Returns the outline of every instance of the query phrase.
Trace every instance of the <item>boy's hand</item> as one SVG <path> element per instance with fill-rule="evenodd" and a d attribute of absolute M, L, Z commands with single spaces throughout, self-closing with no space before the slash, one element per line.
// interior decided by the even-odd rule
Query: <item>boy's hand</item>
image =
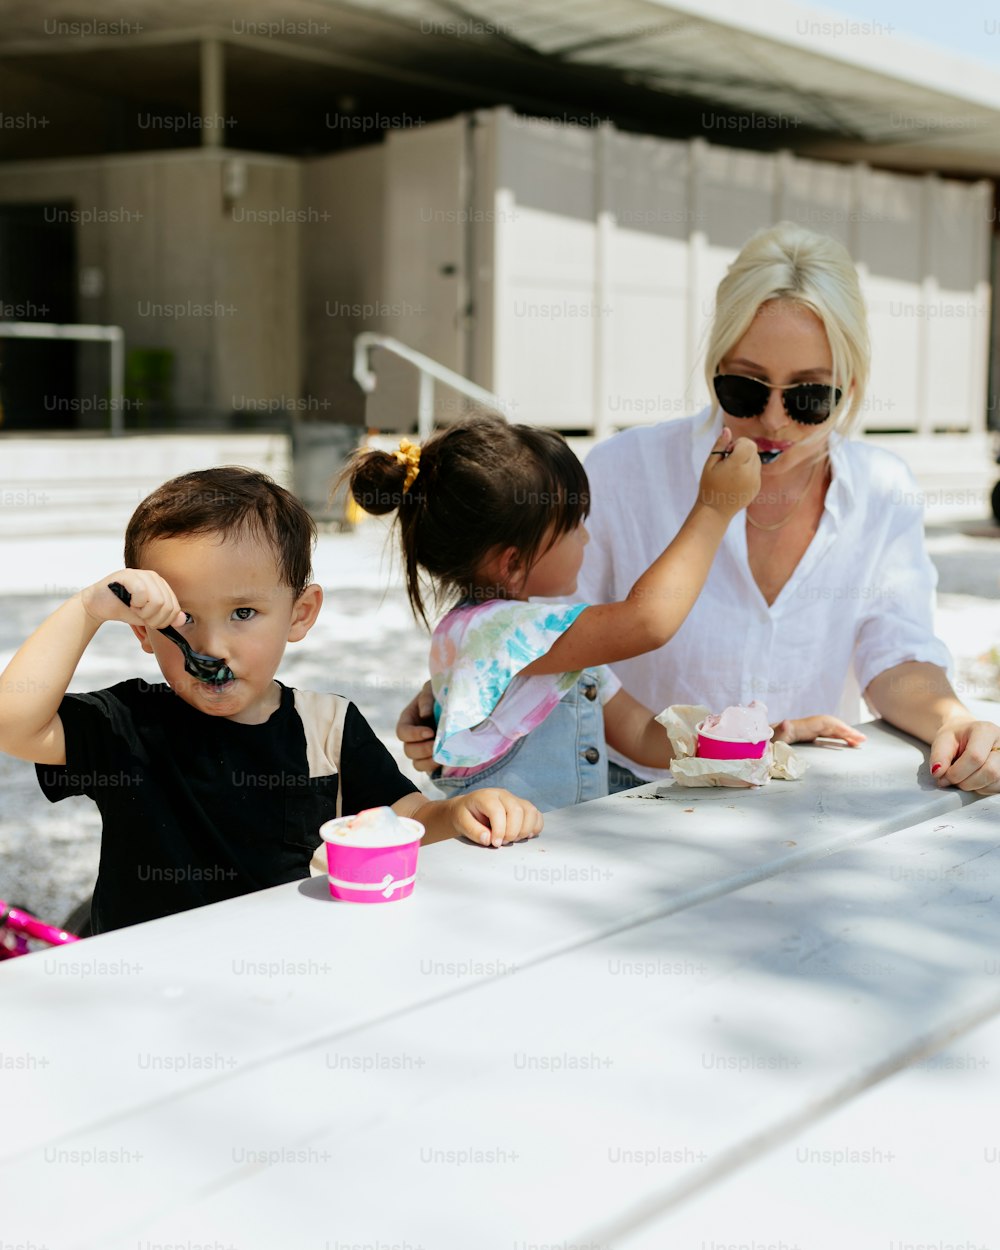
<path fill-rule="evenodd" d="M 125 569 L 109 575 L 81 591 L 81 601 L 86 614 L 99 625 L 107 621 L 122 621 L 130 625 L 142 625 L 159 630 L 171 625 L 178 628 L 186 622 L 186 613 L 182 610 L 169 584 L 157 573 L 147 570 Z M 111 582 L 119 582 L 131 594 L 131 605 L 127 608 L 108 587 Z"/>
<path fill-rule="evenodd" d="M 772 740 L 788 743 L 815 741 L 819 737 L 843 740 L 850 747 L 859 747 L 865 740 L 867 736 L 835 717 L 824 714 L 792 720 L 788 719 L 773 726 L 775 732 Z"/>
<path fill-rule="evenodd" d="M 35 630 L 15 654 L 0 679 L 0 751 L 43 765 L 64 765 L 66 761 L 65 733 L 58 709 L 85 650 L 105 621 L 119 620 L 135 627 L 161 628 L 171 625 L 182 626 L 187 618 L 169 585 L 156 573 L 146 570 L 124 569 L 107 575 L 96 583 L 74 594 Z M 131 595 L 131 607 L 126 607 L 108 587 L 110 582 L 119 582 Z"/>
<path fill-rule="evenodd" d="M 450 807 L 456 833 L 482 845 L 495 847 L 537 836 L 543 825 L 543 816 L 533 804 L 502 789 L 486 788 L 469 792 L 444 801 Z"/>
<path fill-rule="evenodd" d="M 700 479 L 699 498 L 703 504 L 730 518 L 750 503 L 760 491 L 761 477 L 761 465 L 756 445 L 749 438 L 734 438 L 727 426 L 722 430 L 710 453 Z"/>

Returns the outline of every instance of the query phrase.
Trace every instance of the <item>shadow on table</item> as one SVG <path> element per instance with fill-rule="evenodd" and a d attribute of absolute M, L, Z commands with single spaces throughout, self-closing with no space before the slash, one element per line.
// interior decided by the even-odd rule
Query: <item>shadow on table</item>
<path fill-rule="evenodd" d="M 780 874 L 656 923 L 623 932 L 615 942 L 623 955 L 653 968 L 665 958 L 666 977 L 650 977 L 650 992 L 676 993 L 678 986 L 669 986 L 669 970 L 682 955 L 687 979 L 682 998 L 711 984 L 753 979 L 758 1003 L 753 1029 L 719 1020 L 718 1039 L 735 1053 L 773 1052 L 777 1043 L 794 1052 L 804 1040 L 806 1053 L 815 1040 L 817 1021 L 805 1013 L 790 1022 L 782 1006 L 783 997 L 796 997 L 804 1007 L 817 988 L 834 989 L 854 1030 L 860 1001 L 868 1032 L 879 1035 L 887 1054 L 924 1036 L 951 1018 L 960 1032 L 962 1019 L 1000 1010 L 1000 908 L 994 904 L 1000 889 L 1000 812 L 992 805 L 954 819 L 943 818 L 918 834 L 905 831 Z M 836 1012 L 826 1023 L 836 1034 Z M 845 1031 L 844 1046 L 858 1040 Z"/>

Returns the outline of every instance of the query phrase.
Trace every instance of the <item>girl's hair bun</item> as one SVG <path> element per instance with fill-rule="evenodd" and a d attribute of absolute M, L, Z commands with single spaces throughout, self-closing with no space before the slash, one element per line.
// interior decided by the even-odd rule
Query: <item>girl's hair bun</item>
<path fill-rule="evenodd" d="M 428 580 L 439 605 L 449 598 L 482 600 L 512 594 L 509 580 L 500 585 L 489 565 L 491 553 L 510 547 L 515 552 L 517 569 L 527 571 L 555 538 L 573 531 L 589 513 L 589 487 L 583 467 L 561 435 L 535 427 L 511 424 L 496 414 L 476 414 L 434 433 L 419 448 L 404 438 L 396 451 L 359 450 L 341 475 L 356 503 L 368 513 L 385 514 L 395 510 L 409 601 L 417 618 L 427 623 L 424 599 Z"/>
<path fill-rule="evenodd" d="M 404 498 L 404 487 L 408 468 L 393 453 L 379 450 L 360 451 L 348 467 L 348 488 L 356 503 L 366 512 L 373 515 L 384 515 L 399 508 Z"/>

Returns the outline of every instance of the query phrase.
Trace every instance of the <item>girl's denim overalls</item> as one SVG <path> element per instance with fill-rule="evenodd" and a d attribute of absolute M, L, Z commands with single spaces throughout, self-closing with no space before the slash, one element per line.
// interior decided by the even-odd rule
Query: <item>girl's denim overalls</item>
<path fill-rule="evenodd" d="M 594 670 L 583 670 L 573 687 L 556 706 L 543 723 L 518 741 L 504 754 L 485 768 L 470 776 L 459 777 L 433 776 L 433 784 L 449 796 L 485 787 L 500 787 L 534 803 L 542 812 L 608 795 L 608 765 L 604 731 L 603 708 L 599 698 L 598 675 Z"/>

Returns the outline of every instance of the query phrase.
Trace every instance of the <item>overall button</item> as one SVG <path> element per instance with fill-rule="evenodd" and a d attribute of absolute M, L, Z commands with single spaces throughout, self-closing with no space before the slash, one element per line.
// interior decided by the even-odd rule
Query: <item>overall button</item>
<path fill-rule="evenodd" d="M 600 752 L 596 747 L 591 747 L 582 752 L 583 757 L 589 764 L 593 765 L 598 763 L 600 759 Z"/>
<path fill-rule="evenodd" d="M 583 689 L 583 693 L 586 698 L 591 701 L 596 700 L 598 692 L 596 684 L 588 684 Z"/>

